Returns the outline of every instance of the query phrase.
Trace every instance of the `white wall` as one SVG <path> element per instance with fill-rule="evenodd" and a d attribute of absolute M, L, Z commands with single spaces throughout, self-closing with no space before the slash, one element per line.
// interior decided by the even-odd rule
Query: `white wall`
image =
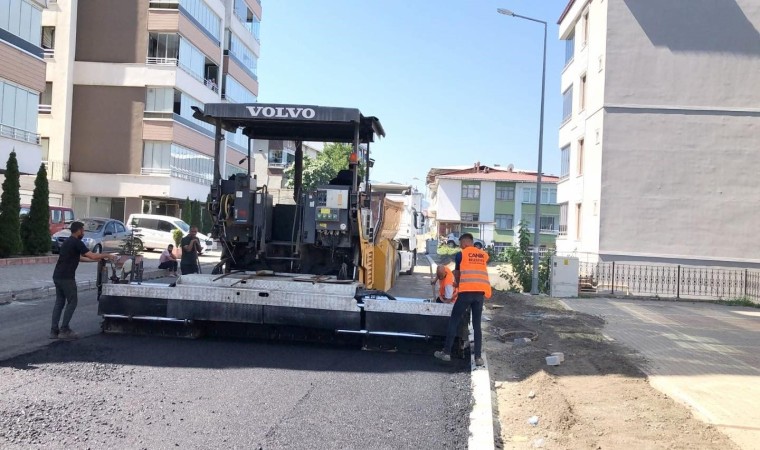
<path fill-rule="evenodd" d="M 495 182 L 485 181 L 481 181 L 480 186 L 480 203 L 479 218 L 481 222 L 493 222 L 495 219 L 494 215 L 495 203 Z"/>
<path fill-rule="evenodd" d="M 20 172 L 23 173 L 36 174 L 39 169 L 41 161 L 41 149 L 39 145 L 17 140 L 9 139 L 0 137 L 0 166 L 4 171 L 11 152 L 15 150 Z"/>
<path fill-rule="evenodd" d="M 438 222 L 453 221 L 457 221 L 461 220 L 461 181 L 449 179 L 438 179 L 437 202 L 437 214 L 436 218 Z"/>
<path fill-rule="evenodd" d="M 116 197 L 140 197 L 144 196 L 174 198 L 183 199 L 188 197 L 192 200 L 206 201 L 210 190 L 209 186 L 195 183 L 167 176 L 154 176 L 119 174 L 120 175 L 71 172 L 71 179 L 74 189 L 74 195 L 81 196 Z"/>

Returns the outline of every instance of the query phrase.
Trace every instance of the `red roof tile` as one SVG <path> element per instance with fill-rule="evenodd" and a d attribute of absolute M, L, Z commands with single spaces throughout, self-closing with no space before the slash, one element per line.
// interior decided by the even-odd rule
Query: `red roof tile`
<path fill-rule="evenodd" d="M 438 178 L 445 179 L 474 180 L 475 181 L 500 181 L 523 182 L 536 182 L 536 173 L 532 172 L 513 172 L 497 170 L 498 171 L 481 172 L 475 173 L 471 172 L 467 173 L 449 173 L 437 176 Z M 542 182 L 553 183 L 559 182 L 559 178 L 555 176 L 543 174 L 542 178 Z"/>

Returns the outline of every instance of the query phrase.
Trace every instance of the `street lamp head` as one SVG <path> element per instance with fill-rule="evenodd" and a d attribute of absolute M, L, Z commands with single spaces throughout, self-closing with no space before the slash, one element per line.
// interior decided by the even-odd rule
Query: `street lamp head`
<path fill-rule="evenodd" d="M 516 14 L 510 10 L 502 8 L 497 8 L 497 12 L 500 14 L 506 15 L 509 16 L 513 16 Z"/>

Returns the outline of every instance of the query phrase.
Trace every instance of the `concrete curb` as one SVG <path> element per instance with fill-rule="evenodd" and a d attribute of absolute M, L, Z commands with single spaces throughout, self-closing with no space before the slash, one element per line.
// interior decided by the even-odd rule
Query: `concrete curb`
<path fill-rule="evenodd" d="M 28 301 L 55 295 L 55 286 L 51 284 L 50 286 L 41 287 L 37 288 L 23 289 L 7 292 L 0 292 L 0 305 L 7 304 L 13 302 Z M 143 281 L 148 281 L 160 278 L 166 278 L 166 270 L 152 270 L 143 272 Z M 76 283 L 80 292 L 89 290 L 96 289 L 96 280 L 87 280 Z M 216 263 L 206 265 L 202 265 L 203 270 L 211 270 Z"/>
<path fill-rule="evenodd" d="M 49 256 L 33 257 L 32 256 L 26 257 L 16 257 L 0 259 L 0 267 L 20 265 L 45 264 L 54 263 L 58 260 L 58 255 L 47 255 Z"/>
<path fill-rule="evenodd" d="M 490 372 L 488 368 L 488 359 L 484 350 L 481 355 L 485 363 L 483 367 L 479 367 L 475 365 L 474 354 L 471 352 L 471 380 L 473 405 L 469 418 L 470 420 L 468 446 L 469 449 L 495 449 L 492 396 L 490 376 Z M 437 265 L 430 256 L 425 254 L 433 270 L 437 270 Z M 469 340 L 472 345 L 474 340 L 473 327 L 470 324 L 469 333 Z"/>

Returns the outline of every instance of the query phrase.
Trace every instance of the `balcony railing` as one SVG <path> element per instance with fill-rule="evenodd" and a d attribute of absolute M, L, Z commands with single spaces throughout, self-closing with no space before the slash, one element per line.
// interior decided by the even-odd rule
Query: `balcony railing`
<path fill-rule="evenodd" d="M 46 59 L 53 59 L 54 57 L 55 50 L 51 48 L 43 48 L 43 58 Z"/>
<path fill-rule="evenodd" d="M 175 178 L 183 179 L 189 181 L 199 184 L 208 185 L 212 184 L 213 175 L 211 174 L 202 175 L 192 171 L 176 168 L 155 168 L 143 167 L 141 170 L 141 175 L 168 176 Z"/>
<path fill-rule="evenodd" d="M 51 114 L 52 108 L 52 107 L 53 106 L 49 105 L 40 104 L 38 107 L 38 113 L 41 114 Z"/>
<path fill-rule="evenodd" d="M 57 161 L 45 161 L 41 162 L 45 165 L 47 172 L 47 177 L 49 180 L 60 181 L 70 181 L 70 165 L 62 161 Z"/>
<path fill-rule="evenodd" d="M 31 143 L 35 144 L 39 144 L 40 140 L 40 135 L 36 133 L 30 132 L 6 125 L 0 124 L 0 137 L 4 137 L 17 140 Z"/>
<path fill-rule="evenodd" d="M 153 65 L 176 66 L 180 63 L 177 58 L 152 57 L 146 57 L 146 64 Z"/>

